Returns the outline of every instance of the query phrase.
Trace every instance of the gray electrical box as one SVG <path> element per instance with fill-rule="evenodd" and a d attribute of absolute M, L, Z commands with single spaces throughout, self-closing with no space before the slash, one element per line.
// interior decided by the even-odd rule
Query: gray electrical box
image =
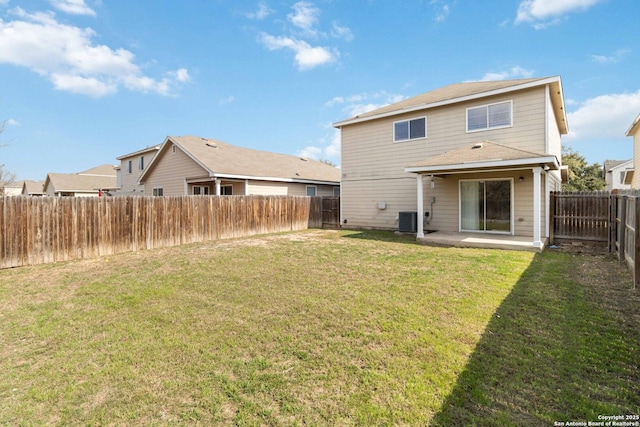
<path fill-rule="evenodd" d="M 407 211 L 403 212 L 399 212 L 398 221 L 399 219 L 399 232 L 403 232 L 412 233 L 417 232 L 417 212 L 413 211 Z"/>

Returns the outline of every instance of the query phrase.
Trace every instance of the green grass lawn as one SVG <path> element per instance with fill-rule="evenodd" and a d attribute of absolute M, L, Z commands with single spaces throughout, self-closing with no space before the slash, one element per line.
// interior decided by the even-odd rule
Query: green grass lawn
<path fill-rule="evenodd" d="M 173 425 L 177 424 L 224 425 L 553 425 L 554 421 L 597 421 L 597 415 L 640 414 L 640 291 L 631 289 L 631 275 L 608 256 L 549 251 L 543 253 L 427 247 L 394 233 L 317 230 L 216 242 L 114 256 L 101 259 L 0 270 L 0 425 Z"/>

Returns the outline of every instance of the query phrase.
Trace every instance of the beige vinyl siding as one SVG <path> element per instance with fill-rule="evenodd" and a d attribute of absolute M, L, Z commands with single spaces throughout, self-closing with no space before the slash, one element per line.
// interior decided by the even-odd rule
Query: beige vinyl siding
<path fill-rule="evenodd" d="M 546 154 L 550 154 L 555 155 L 561 165 L 562 163 L 562 148 L 561 135 L 559 130 L 555 123 L 557 123 L 556 118 L 555 112 L 551 103 L 550 99 L 547 99 L 547 110 L 548 114 L 547 121 L 547 137 L 548 145 Z"/>
<path fill-rule="evenodd" d="M 541 87 L 488 98 L 420 111 L 345 126 L 341 127 L 342 149 L 342 218 L 347 220 L 346 226 L 397 229 L 398 211 L 416 210 L 416 182 L 415 175 L 404 172 L 404 168 L 422 160 L 483 140 L 490 140 L 503 145 L 537 153 L 546 153 L 545 88 Z M 513 122 L 511 127 L 466 133 L 466 108 L 484 105 L 503 101 L 513 101 Z M 436 180 L 436 188 L 443 186 L 456 196 L 447 203 L 444 195 L 441 203 L 438 198 L 437 207 L 448 217 L 443 224 L 436 218 L 432 224 L 451 231 L 458 231 L 458 193 L 457 180 L 448 178 Z M 427 138 L 417 140 L 393 143 L 393 122 L 427 116 Z M 530 220 L 526 226 L 526 216 L 522 213 L 523 224 L 516 222 L 516 231 L 532 229 Z M 387 210 L 377 210 L 377 201 L 387 201 Z M 425 181 L 425 209 L 428 199 L 428 185 Z M 518 210 L 533 208 L 518 206 Z"/>
<path fill-rule="evenodd" d="M 633 136 L 633 160 L 634 173 L 633 178 L 631 184 L 631 189 L 640 189 L 640 126 L 639 126 Z"/>
<path fill-rule="evenodd" d="M 138 169 L 140 154 L 137 155 L 128 157 L 121 159 L 120 173 L 121 183 L 118 193 L 129 195 L 129 194 L 151 195 L 151 191 L 145 194 L 145 186 L 137 182 L 144 170 Z M 157 153 L 157 150 L 153 150 L 142 154 L 144 157 L 144 168 L 146 169 Z M 132 173 L 127 173 L 127 165 L 128 161 L 132 161 Z"/>
<path fill-rule="evenodd" d="M 168 196 L 185 195 L 185 182 L 184 178 L 208 177 L 208 173 L 204 169 L 188 156 L 180 149 L 176 149 L 176 153 L 172 153 L 171 146 L 168 146 L 164 153 L 161 153 L 154 166 L 144 183 L 146 194 L 151 195 L 153 188 L 163 188 L 163 195 Z"/>
<path fill-rule="evenodd" d="M 247 193 L 251 195 L 281 195 L 306 196 L 306 187 L 309 185 L 315 186 L 317 190 L 316 196 L 333 196 L 333 190 L 334 186 L 296 183 L 257 181 L 249 180 Z"/>

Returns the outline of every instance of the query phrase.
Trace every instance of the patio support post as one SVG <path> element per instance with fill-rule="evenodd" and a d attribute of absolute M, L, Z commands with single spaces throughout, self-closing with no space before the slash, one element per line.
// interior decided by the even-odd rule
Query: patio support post
<path fill-rule="evenodd" d="M 543 246 L 541 238 L 541 178 L 542 168 L 538 167 L 534 167 L 532 170 L 533 174 L 533 246 L 540 248 Z"/>
<path fill-rule="evenodd" d="M 221 193 L 221 186 L 220 188 L 221 183 L 221 179 L 217 178 L 216 180 L 215 178 L 215 195 L 219 196 Z"/>
<path fill-rule="evenodd" d="M 424 205 L 423 182 L 423 174 L 417 174 L 417 234 L 416 238 L 424 238 L 424 220 L 423 222 L 424 214 Z"/>

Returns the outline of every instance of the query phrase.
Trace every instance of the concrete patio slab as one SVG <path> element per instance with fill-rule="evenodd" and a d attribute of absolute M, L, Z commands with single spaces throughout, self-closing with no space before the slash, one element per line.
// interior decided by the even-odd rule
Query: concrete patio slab
<path fill-rule="evenodd" d="M 492 249 L 501 249 L 540 252 L 544 249 L 533 245 L 533 237 L 478 233 L 460 233 L 436 231 L 427 233 L 424 237 L 417 239 L 418 243 L 432 246 L 455 247 L 485 248 Z"/>

